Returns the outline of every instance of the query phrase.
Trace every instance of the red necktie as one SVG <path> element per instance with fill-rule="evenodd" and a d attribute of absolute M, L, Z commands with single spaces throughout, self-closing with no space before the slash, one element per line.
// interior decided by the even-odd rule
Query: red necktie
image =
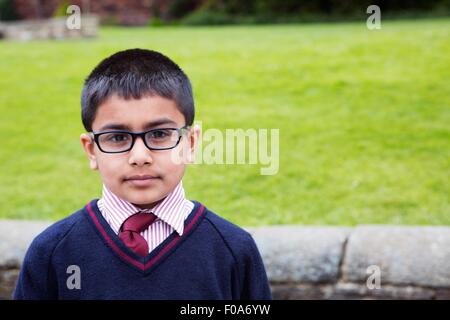
<path fill-rule="evenodd" d="M 141 256 L 145 256 L 149 253 L 149 249 L 147 241 L 140 235 L 141 232 L 147 229 L 150 224 L 157 218 L 153 213 L 138 212 L 125 220 L 122 225 L 119 231 L 119 237 L 132 251 Z"/>

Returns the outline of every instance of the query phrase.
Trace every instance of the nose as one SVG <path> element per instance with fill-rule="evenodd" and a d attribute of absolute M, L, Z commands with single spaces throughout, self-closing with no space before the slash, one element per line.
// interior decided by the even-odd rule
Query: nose
<path fill-rule="evenodd" d="M 129 164 L 135 166 L 141 166 L 149 164 L 152 164 L 153 161 L 151 155 L 151 151 L 145 146 L 144 142 L 141 137 L 137 137 L 137 138 L 132 148 L 129 152 Z"/>

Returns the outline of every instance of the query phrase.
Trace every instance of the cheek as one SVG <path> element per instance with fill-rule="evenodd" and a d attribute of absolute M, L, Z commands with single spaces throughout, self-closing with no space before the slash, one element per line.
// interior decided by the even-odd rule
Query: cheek
<path fill-rule="evenodd" d="M 189 163 L 190 155 L 190 146 L 188 142 L 187 144 L 187 140 L 183 139 L 180 143 L 178 147 L 172 150 L 172 154 L 171 158 L 174 165 L 185 164 Z"/>
<path fill-rule="evenodd" d="M 166 153 L 158 155 L 157 162 L 160 169 L 165 173 L 166 177 L 170 177 L 173 176 L 177 177 L 183 174 L 185 166 L 180 156 L 181 154 L 181 147 L 178 151 L 178 148 Z"/>
<path fill-rule="evenodd" d="M 110 180 L 115 178 L 120 175 L 123 161 L 118 157 L 108 157 L 108 155 L 102 155 L 99 157 L 97 157 L 98 169 L 100 173 L 104 180 Z"/>

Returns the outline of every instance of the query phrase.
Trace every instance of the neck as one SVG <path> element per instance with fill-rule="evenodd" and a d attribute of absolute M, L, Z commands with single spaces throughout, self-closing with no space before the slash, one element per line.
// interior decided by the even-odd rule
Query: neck
<path fill-rule="evenodd" d="M 164 198 L 162 199 L 157 201 L 149 204 L 139 204 L 131 203 L 135 206 L 141 209 L 151 209 L 153 208 L 158 204 L 164 200 Z"/>

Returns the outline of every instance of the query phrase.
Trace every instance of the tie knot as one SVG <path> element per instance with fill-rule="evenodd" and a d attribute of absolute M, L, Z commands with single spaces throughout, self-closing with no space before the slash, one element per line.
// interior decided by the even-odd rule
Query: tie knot
<path fill-rule="evenodd" d="M 156 217 L 153 213 L 149 212 L 143 212 L 141 211 L 127 218 L 123 223 L 121 227 L 121 231 L 129 231 L 138 233 L 138 234 L 147 229 L 150 224 L 156 219 Z"/>

